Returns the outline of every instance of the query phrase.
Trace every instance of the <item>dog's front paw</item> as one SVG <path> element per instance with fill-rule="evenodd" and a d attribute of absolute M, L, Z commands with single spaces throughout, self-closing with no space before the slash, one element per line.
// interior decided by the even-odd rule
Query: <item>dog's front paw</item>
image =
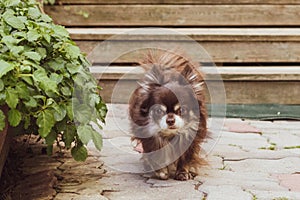
<path fill-rule="evenodd" d="M 160 173 L 156 173 L 156 176 L 161 179 L 163 180 L 167 180 L 169 177 L 169 175 L 168 174 L 163 172 L 158 172 Z"/>
<path fill-rule="evenodd" d="M 175 178 L 176 180 L 185 181 L 189 180 L 191 177 L 189 173 L 184 171 L 179 171 L 181 172 L 177 172 L 175 176 Z"/>
<path fill-rule="evenodd" d="M 164 169 L 161 169 L 155 172 L 156 177 L 158 177 L 158 178 L 163 180 L 167 180 L 169 177 L 168 169 L 166 168 L 162 168 Z"/>

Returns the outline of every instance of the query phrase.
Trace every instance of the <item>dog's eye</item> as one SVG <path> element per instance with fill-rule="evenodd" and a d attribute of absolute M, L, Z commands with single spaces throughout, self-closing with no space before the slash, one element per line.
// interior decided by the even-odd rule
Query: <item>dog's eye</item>
<path fill-rule="evenodd" d="M 164 113 L 165 113 L 163 109 L 159 108 L 156 108 L 155 110 L 155 114 L 158 115 L 164 115 Z"/>
<path fill-rule="evenodd" d="M 188 108 L 186 106 L 182 106 L 180 110 L 181 114 L 182 115 L 186 115 L 188 112 Z"/>

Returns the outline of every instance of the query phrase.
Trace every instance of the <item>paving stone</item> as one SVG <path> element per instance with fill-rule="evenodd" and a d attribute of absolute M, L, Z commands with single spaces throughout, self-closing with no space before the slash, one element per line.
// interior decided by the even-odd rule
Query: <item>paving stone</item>
<path fill-rule="evenodd" d="M 227 160 L 234 160 L 255 159 L 280 159 L 288 157 L 296 157 L 300 155 L 300 150 L 298 149 L 282 150 L 278 150 L 258 149 L 251 149 L 247 151 L 240 149 L 243 148 L 239 146 L 225 145 L 217 145 L 210 154 L 211 155 L 222 157 L 226 159 Z"/>
<path fill-rule="evenodd" d="M 300 169 L 298 173 L 290 174 L 277 174 L 272 176 L 274 176 L 280 181 L 280 185 L 284 187 L 289 189 L 289 191 L 293 191 L 300 192 Z"/>
<path fill-rule="evenodd" d="M 214 169 L 219 169 L 223 168 L 223 159 L 221 157 L 217 156 L 209 156 L 204 159 L 208 162 L 208 166 L 203 166 L 203 168 L 207 168 L 211 170 Z"/>
<path fill-rule="evenodd" d="M 253 196 L 248 192 L 245 192 L 242 188 L 238 186 L 228 185 L 220 185 L 222 186 L 216 185 L 218 186 L 200 186 L 199 189 L 200 190 L 205 193 L 207 194 L 206 200 L 222 200 L 226 199 L 235 200 L 239 200 L 243 199 L 244 200 L 253 200 Z"/>
<path fill-rule="evenodd" d="M 115 105 L 109 104 L 108 107 L 108 111 L 105 125 L 103 126 L 104 132 L 107 131 L 114 130 L 123 131 L 127 133 L 129 133 L 130 126 L 128 116 L 129 116 L 128 111 L 128 105 L 119 104 Z"/>
<path fill-rule="evenodd" d="M 251 190 L 250 188 L 249 192 L 251 192 L 254 196 L 255 194 L 256 199 L 261 200 L 299 200 L 300 198 L 300 192 L 281 191 L 271 190 L 267 191 L 259 190 Z"/>
<path fill-rule="evenodd" d="M 230 171 L 225 168 L 225 169 L 216 170 L 207 172 L 203 172 L 201 175 L 196 177 L 195 180 L 196 180 L 203 183 L 203 186 L 218 186 L 226 185 L 239 186 L 244 189 L 251 189 L 270 190 L 287 191 L 288 189 L 283 187 L 279 185 L 279 180 L 275 177 L 270 176 L 268 173 L 246 172 L 241 172 L 237 173 L 232 171 Z"/>
<path fill-rule="evenodd" d="M 230 132 L 226 132 L 224 131 L 219 140 L 217 145 L 222 144 L 220 145 L 224 144 L 232 146 L 236 146 L 246 151 L 248 151 L 252 149 L 259 149 L 259 148 L 264 146 L 269 145 L 269 144 L 266 138 L 262 137 L 261 135 L 253 134 L 246 134 L 248 133 L 242 134 L 234 133 Z"/>
<path fill-rule="evenodd" d="M 83 195 L 79 194 L 65 193 L 60 193 L 56 195 L 55 200 L 108 200 L 107 198 L 103 196 L 98 194 L 92 195 Z"/>
<path fill-rule="evenodd" d="M 298 136 L 288 133 L 284 133 L 286 134 L 274 134 L 265 136 L 269 139 L 270 143 L 271 142 L 275 144 L 276 144 L 276 146 L 280 148 L 289 147 L 298 146 L 300 149 L 300 132 Z"/>
<path fill-rule="evenodd" d="M 203 193 L 195 189 L 195 182 L 193 181 L 182 182 L 171 180 L 162 181 L 153 179 L 148 181 L 141 176 L 129 174 L 120 174 L 122 175 L 117 175 L 104 180 L 107 186 L 111 186 L 112 190 L 107 192 L 106 191 L 104 196 L 110 199 L 139 199 L 143 200 L 152 199 L 201 199 L 205 196 Z"/>
<path fill-rule="evenodd" d="M 298 157 L 287 157 L 289 158 L 285 158 L 277 160 L 254 159 L 249 159 L 238 161 L 225 161 L 225 165 L 229 165 L 227 166 L 233 171 L 238 173 L 243 172 L 251 172 L 256 173 L 254 172 L 271 173 L 293 173 L 298 171 L 299 170 L 300 162 L 300 158 Z"/>
<path fill-rule="evenodd" d="M 142 164 L 141 157 L 142 155 L 137 152 L 133 150 L 133 147 L 130 142 L 130 138 L 128 137 L 115 137 L 117 138 L 109 139 L 105 139 L 103 142 L 103 148 L 100 154 L 99 160 L 100 160 L 104 161 L 105 165 L 106 166 L 117 171 L 122 172 L 139 173 L 143 173 L 144 171 L 143 162 Z"/>
<path fill-rule="evenodd" d="M 258 128 L 269 129 L 287 129 L 285 130 L 291 129 L 295 129 L 299 128 L 300 124 L 299 121 L 287 121 L 277 120 L 273 122 L 269 121 L 265 121 L 251 120 L 246 120 L 248 123 Z"/>
<path fill-rule="evenodd" d="M 166 181 L 167 180 L 161 180 L 153 178 L 151 178 L 146 181 L 147 184 L 151 185 L 151 187 L 169 187 L 180 186 L 180 185 L 182 186 L 188 183 L 188 184 L 192 185 L 197 184 L 193 181 L 189 181 L 189 183 L 187 182 L 178 181 L 173 179 L 170 179 Z M 191 183 L 192 182 L 194 183 Z"/>
<path fill-rule="evenodd" d="M 266 134 L 280 134 L 291 133 L 299 135 L 300 133 L 300 125 L 299 121 L 277 121 L 273 122 L 265 121 L 248 121 L 250 125 L 254 126 L 258 128 L 262 131 L 263 135 Z"/>
<path fill-rule="evenodd" d="M 244 121 L 241 121 L 231 122 L 227 120 L 226 119 L 224 130 L 226 130 L 230 132 L 245 133 L 254 133 L 261 134 L 261 130 L 260 130 L 257 128 Z"/>

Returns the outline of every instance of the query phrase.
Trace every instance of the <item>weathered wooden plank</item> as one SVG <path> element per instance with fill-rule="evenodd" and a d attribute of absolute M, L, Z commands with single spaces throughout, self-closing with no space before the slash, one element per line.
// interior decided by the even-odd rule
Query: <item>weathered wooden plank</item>
<path fill-rule="evenodd" d="M 300 14 L 299 16 L 300 5 L 65 5 L 63 6 L 46 6 L 45 11 L 53 18 L 56 23 L 68 26 L 173 26 L 231 26 L 296 26 L 300 25 Z"/>
<path fill-rule="evenodd" d="M 143 29 L 129 28 L 67 28 L 70 35 L 73 40 L 104 40 L 116 38 L 125 38 L 128 40 L 168 40 L 185 41 L 189 40 L 202 41 L 270 41 L 300 41 L 300 28 L 230 28 L 184 28 L 162 29 L 153 29 L 147 28 Z"/>
<path fill-rule="evenodd" d="M 224 82 L 226 97 L 226 102 L 218 102 L 218 93 L 214 97 L 215 103 L 238 104 L 290 104 L 295 105 L 300 104 L 300 81 L 287 81 L 289 82 L 281 81 L 239 81 L 226 81 Z M 104 88 L 101 92 L 101 96 L 103 97 L 106 102 L 121 103 L 128 103 L 131 94 L 137 86 L 136 81 L 130 80 L 124 80 L 117 86 L 121 88 L 116 89 L 116 85 L 117 81 L 111 80 L 100 80 L 99 85 Z M 218 87 L 218 83 L 216 82 L 209 83 L 211 88 Z M 206 94 L 207 98 L 206 97 L 207 103 L 211 103 L 209 94 Z M 112 93 L 114 94 L 112 99 Z"/>
<path fill-rule="evenodd" d="M 287 66 L 276 66 L 260 67 L 252 66 L 254 67 L 244 66 L 229 66 L 225 67 L 202 67 L 201 69 L 205 74 L 205 80 L 220 80 L 220 78 L 224 81 L 300 81 L 300 66 L 293 66 L 295 67 Z M 97 79 L 110 80 L 118 80 L 124 78 L 128 80 L 137 80 L 140 78 L 142 78 L 145 72 L 141 67 L 125 66 L 93 66 L 89 69 Z"/>
<path fill-rule="evenodd" d="M 198 56 L 200 47 L 194 43 L 170 41 L 162 42 L 164 41 L 119 41 L 104 43 L 93 41 L 75 41 L 84 53 L 90 54 L 93 51 L 93 62 L 100 63 L 109 63 L 113 62 L 124 63 L 135 63 L 139 61 L 148 48 L 159 47 L 163 49 L 170 49 L 178 47 L 185 51 L 192 58 L 196 61 L 203 62 L 208 62 L 223 63 L 228 62 L 232 63 L 251 62 L 282 62 L 286 63 L 293 62 L 300 62 L 300 42 L 232 42 L 228 41 L 222 42 L 199 42 L 199 45 L 201 45 L 207 53 L 202 55 L 203 57 Z"/>
<path fill-rule="evenodd" d="M 202 70 L 206 73 L 206 82 L 209 86 L 209 90 L 213 90 L 214 94 L 214 103 L 225 103 L 217 101 L 222 98 L 217 95 L 222 93 L 222 89 L 219 81 L 224 81 L 226 97 L 226 104 L 258 104 L 262 103 L 279 104 L 300 104 L 300 67 L 288 67 L 284 68 L 278 67 L 249 67 L 241 66 L 239 67 L 218 67 L 219 75 L 215 69 L 211 70 L 205 66 Z M 127 103 L 131 94 L 137 86 L 137 81 L 143 77 L 144 71 L 138 67 L 116 67 L 92 66 L 91 71 L 97 80 L 99 80 L 99 84 L 104 88 L 101 94 L 106 102 L 121 103 Z M 209 92 L 206 94 L 208 103 L 211 103 Z"/>
<path fill-rule="evenodd" d="M 238 82 L 225 82 L 226 95 L 227 99 L 227 103 L 238 104 L 259 104 L 263 103 L 270 104 L 300 104 L 300 81 L 290 82 L 257 82 L 253 81 L 249 82 L 245 81 L 240 81 Z"/>
<path fill-rule="evenodd" d="M 265 1 L 259 0 L 212 0 L 214 1 L 208 0 L 109 0 L 111 1 L 105 0 L 57 0 L 58 5 L 59 4 L 300 4 L 299 0 L 263 0 Z"/>

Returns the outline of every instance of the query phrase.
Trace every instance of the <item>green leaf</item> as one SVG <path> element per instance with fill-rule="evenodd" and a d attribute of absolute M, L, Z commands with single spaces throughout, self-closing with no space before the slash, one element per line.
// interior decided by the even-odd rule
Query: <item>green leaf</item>
<path fill-rule="evenodd" d="M 6 96 L 6 102 L 7 104 L 11 109 L 15 109 L 19 101 L 18 95 L 17 94 L 15 90 L 11 88 L 7 88 L 5 92 Z"/>
<path fill-rule="evenodd" d="M 84 104 L 80 104 L 82 105 L 76 105 L 76 109 L 74 111 L 76 122 L 77 120 L 79 123 L 86 124 L 90 122 L 91 118 L 91 111 L 90 107 Z"/>
<path fill-rule="evenodd" d="M 0 94 L 0 102 L 3 101 L 5 101 L 6 97 L 6 93 L 5 95 L 6 92 L 5 91 L 1 91 Z"/>
<path fill-rule="evenodd" d="M 33 82 L 32 77 L 29 77 L 26 76 L 22 77 L 22 81 L 23 79 L 27 84 L 32 85 L 33 85 Z"/>
<path fill-rule="evenodd" d="M 24 127 L 24 129 L 28 129 L 28 128 L 30 124 L 30 116 L 28 115 L 23 115 Z"/>
<path fill-rule="evenodd" d="M 62 94 L 66 96 L 71 96 L 72 94 L 71 89 L 68 87 L 62 87 L 61 90 Z"/>
<path fill-rule="evenodd" d="M 41 13 L 37 7 L 30 7 L 28 10 L 28 16 L 33 19 L 36 19 L 40 17 L 41 15 Z"/>
<path fill-rule="evenodd" d="M 1 77 L 10 71 L 14 69 L 14 65 L 3 60 L 0 60 L 0 67 L 1 65 L 0 70 L 0 78 L 3 78 Z"/>
<path fill-rule="evenodd" d="M 83 143 L 83 144 L 87 145 L 90 140 L 92 140 L 92 132 L 93 130 L 91 126 L 89 125 L 82 125 L 84 126 L 79 126 L 77 129 L 77 133 L 80 139 Z"/>
<path fill-rule="evenodd" d="M 18 44 L 21 40 L 19 39 L 17 39 L 10 35 L 7 35 L 2 38 L 2 42 L 6 45 L 7 45 L 8 48 L 11 49 Z"/>
<path fill-rule="evenodd" d="M 4 84 L 1 78 L 0 81 L 0 90 L 1 92 L 4 88 Z"/>
<path fill-rule="evenodd" d="M 16 88 L 16 92 L 17 92 L 19 97 L 23 99 L 29 99 L 30 96 L 28 87 L 27 87 L 25 83 L 21 82 L 20 81 L 18 85 L 17 83 L 15 90 Z"/>
<path fill-rule="evenodd" d="M 103 143 L 102 139 L 102 135 L 98 133 L 98 132 L 93 129 L 92 134 L 92 139 L 95 146 L 99 151 L 102 149 Z"/>
<path fill-rule="evenodd" d="M 15 57 L 18 57 L 20 53 L 24 50 L 24 47 L 22 46 L 14 46 L 10 49 L 12 53 Z"/>
<path fill-rule="evenodd" d="M 82 146 L 83 145 L 80 145 L 73 147 L 71 150 L 72 157 L 77 161 L 83 161 L 81 162 L 85 161 L 88 155 L 86 147 Z"/>
<path fill-rule="evenodd" d="M 98 132 L 93 129 L 91 125 L 81 125 L 83 126 L 78 126 L 77 131 L 77 133 L 80 139 L 83 143 L 83 144 L 87 145 L 89 141 L 91 141 L 92 140 L 95 146 L 98 150 L 101 150 L 103 144 L 102 143 L 102 137 Z"/>
<path fill-rule="evenodd" d="M 33 42 L 37 40 L 37 39 L 41 37 L 41 36 L 38 32 L 37 30 L 33 29 L 31 31 L 30 29 L 27 33 L 27 39 L 29 42 Z"/>
<path fill-rule="evenodd" d="M 51 40 L 51 36 L 47 34 L 43 34 L 43 38 L 50 44 Z"/>
<path fill-rule="evenodd" d="M 36 47 L 36 52 L 39 53 L 39 54 L 41 57 L 43 59 L 47 57 L 47 50 L 44 48 L 38 47 L 37 49 Z"/>
<path fill-rule="evenodd" d="M 43 90 L 48 91 L 52 91 L 56 93 L 58 93 L 57 89 L 57 85 L 55 81 L 51 80 L 47 75 L 46 71 L 43 69 L 38 69 L 40 70 L 36 70 L 33 74 L 33 78 L 35 81 L 40 83 L 40 86 Z"/>
<path fill-rule="evenodd" d="M 69 33 L 68 32 L 64 27 L 59 25 L 55 25 L 53 28 L 54 34 L 55 36 L 62 37 L 69 37 Z"/>
<path fill-rule="evenodd" d="M 38 131 L 40 136 L 44 138 L 47 137 L 47 136 L 50 132 L 55 123 L 55 120 L 53 114 L 50 109 L 46 109 L 39 112 L 39 113 L 37 117 L 37 121 L 36 122 L 39 127 L 39 129 Z"/>
<path fill-rule="evenodd" d="M 29 97 L 29 101 L 25 102 L 24 103 L 26 107 L 30 107 L 33 108 L 37 106 L 37 102 L 33 97 Z"/>
<path fill-rule="evenodd" d="M 9 109 L 8 116 L 8 120 L 10 125 L 14 127 L 18 126 L 21 121 L 22 117 L 20 112 L 19 111 L 15 109 L 11 109 L 10 111 Z"/>
<path fill-rule="evenodd" d="M 50 79 L 56 83 L 57 84 L 61 83 L 63 79 L 63 75 L 55 73 L 51 73 L 50 78 Z"/>
<path fill-rule="evenodd" d="M 68 46 L 67 44 L 65 48 L 67 55 L 65 55 L 71 59 L 77 59 L 79 56 L 81 52 L 80 51 L 79 47 L 71 44 L 68 44 Z"/>
<path fill-rule="evenodd" d="M 66 112 L 65 106 L 61 105 L 57 105 L 57 104 L 51 108 L 54 108 L 55 112 L 54 113 L 54 117 L 56 121 L 60 121 L 64 119 L 66 115 L 67 111 Z"/>
<path fill-rule="evenodd" d="M 56 104 L 54 100 L 55 99 L 49 98 L 46 100 L 46 105 L 47 107 L 52 105 Z"/>
<path fill-rule="evenodd" d="M 15 6 L 19 4 L 20 2 L 20 0 L 5 0 L 4 3 L 5 6 L 8 7 Z"/>
<path fill-rule="evenodd" d="M 73 101 L 68 101 L 70 102 L 67 102 L 66 106 L 67 114 L 71 121 L 72 120 L 74 119 L 73 102 Z"/>
<path fill-rule="evenodd" d="M 47 145 L 47 155 L 50 156 L 52 155 L 53 151 L 53 145 Z"/>
<path fill-rule="evenodd" d="M 14 28 L 17 29 L 22 30 L 20 29 L 25 29 L 25 26 L 21 19 L 13 15 L 13 14 L 14 13 L 9 10 L 5 12 L 2 16 L 5 22 Z"/>
<path fill-rule="evenodd" d="M 2 110 L 0 110 L 0 131 L 3 131 L 6 125 L 6 119 L 5 121 L 6 118 Z"/>
<path fill-rule="evenodd" d="M 65 66 L 65 62 L 64 60 L 60 58 L 55 58 L 57 59 L 48 62 L 49 67 L 57 71 L 63 69 Z"/>
<path fill-rule="evenodd" d="M 91 107 L 95 107 L 95 105 L 97 105 L 100 101 L 101 100 L 99 95 L 94 93 L 91 93 L 89 96 L 90 101 L 89 104 Z"/>
<path fill-rule="evenodd" d="M 28 58 L 35 61 L 40 61 L 41 59 L 41 55 L 40 54 L 36 52 L 28 51 L 29 52 L 25 52 L 24 55 Z"/>
<path fill-rule="evenodd" d="M 81 65 L 77 65 L 69 63 L 65 65 L 67 66 L 66 67 L 69 72 L 69 73 L 73 74 L 78 73 L 81 69 L 82 71 L 82 66 Z"/>
<path fill-rule="evenodd" d="M 73 125 L 69 125 L 69 123 L 66 127 L 66 128 L 63 132 L 63 136 L 66 148 L 68 149 L 71 148 L 72 143 L 75 139 L 76 130 L 75 125 L 71 124 Z"/>
<path fill-rule="evenodd" d="M 47 79 L 49 79 L 45 70 L 44 69 L 41 69 L 34 71 L 33 75 L 33 79 L 38 82 L 42 82 Z"/>
<path fill-rule="evenodd" d="M 42 14 L 40 19 L 45 22 L 51 22 L 52 20 L 48 15 L 44 14 Z"/>
<path fill-rule="evenodd" d="M 46 138 L 45 136 L 45 140 L 47 145 L 51 145 L 51 147 L 57 138 L 57 134 L 53 129 L 47 136 Z"/>

